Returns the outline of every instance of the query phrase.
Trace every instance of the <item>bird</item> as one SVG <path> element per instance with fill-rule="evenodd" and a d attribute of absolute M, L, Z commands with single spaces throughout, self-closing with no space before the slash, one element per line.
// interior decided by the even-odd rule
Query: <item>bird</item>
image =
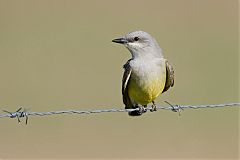
<path fill-rule="evenodd" d="M 123 65 L 124 71 L 122 79 L 122 98 L 125 105 L 125 109 L 135 109 L 137 110 L 127 112 L 131 116 L 139 116 L 147 111 L 147 104 L 152 103 L 150 111 L 156 111 L 157 109 L 156 105 L 154 100 L 160 95 L 168 90 L 169 88 L 174 86 L 174 71 L 172 66 L 167 59 L 165 59 L 162 53 L 162 50 L 155 39 L 148 33 L 140 30 L 129 33 L 122 37 L 113 39 L 112 42 L 118 43 L 124 45 L 128 49 L 131 54 L 131 58 Z"/>

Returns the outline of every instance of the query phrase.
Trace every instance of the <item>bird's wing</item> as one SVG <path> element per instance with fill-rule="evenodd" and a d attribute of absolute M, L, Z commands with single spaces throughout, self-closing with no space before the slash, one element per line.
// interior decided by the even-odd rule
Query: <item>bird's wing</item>
<path fill-rule="evenodd" d="M 129 97 L 128 92 L 128 85 L 132 70 L 130 64 L 129 64 L 131 60 L 132 59 L 128 60 L 126 64 L 123 66 L 124 70 L 124 72 L 122 80 L 122 94 L 123 102 L 125 105 L 125 109 L 133 108 L 132 107 L 133 105 Z"/>
<path fill-rule="evenodd" d="M 166 91 L 171 87 L 173 87 L 174 83 L 174 72 L 173 68 L 167 60 L 166 60 L 165 64 L 166 62 L 166 80 L 164 89 L 162 93 Z"/>

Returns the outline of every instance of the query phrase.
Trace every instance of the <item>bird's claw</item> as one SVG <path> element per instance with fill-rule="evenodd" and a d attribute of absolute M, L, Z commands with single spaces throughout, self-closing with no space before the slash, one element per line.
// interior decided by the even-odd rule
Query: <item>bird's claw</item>
<path fill-rule="evenodd" d="M 156 106 L 154 101 L 151 103 L 153 103 L 151 107 L 153 107 L 149 110 L 152 112 L 157 111 L 157 106 Z"/>
<path fill-rule="evenodd" d="M 146 112 L 147 112 L 147 109 L 143 106 L 138 106 L 138 110 L 139 108 L 138 112 L 140 116 L 141 115 Z"/>

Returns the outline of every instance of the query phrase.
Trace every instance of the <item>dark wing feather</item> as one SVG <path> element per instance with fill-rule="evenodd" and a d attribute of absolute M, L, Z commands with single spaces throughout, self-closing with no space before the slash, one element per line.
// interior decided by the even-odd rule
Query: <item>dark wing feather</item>
<path fill-rule="evenodd" d="M 132 107 L 133 105 L 129 97 L 128 92 L 128 84 L 131 74 L 132 70 L 130 65 L 129 63 L 131 60 L 132 59 L 128 60 L 126 64 L 123 66 L 124 70 L 124 72 L 122 80 L 122 94 L 123 102 L 125 105 L 125 109 L 133 108 Z"/>
<path fill-rule="evenodd" d="M 173 68 L 167 60 L 166 60 L 165 64 L 166 62 L 166 80 L 165 87 L 162 93 L 166 91 L 171 87 L 173 87 L 174 83 L 174 72 Z"/>

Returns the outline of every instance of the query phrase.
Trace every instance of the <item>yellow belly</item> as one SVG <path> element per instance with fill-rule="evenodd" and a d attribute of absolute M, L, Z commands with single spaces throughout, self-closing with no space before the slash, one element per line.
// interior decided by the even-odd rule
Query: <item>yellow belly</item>
<path fill-rule="evenodd" d="M 143 105 L 148 105 L 146 104 L 150 103 L 156 99 L 162 92 L 165 86 L 166 77 L 167 76 L 163 74 L 162 76 L 153 80 L 140 80 L 136 78 L 130 78 L 128 89 L 128 91 L 130 99 L 136 103 Z"/>

